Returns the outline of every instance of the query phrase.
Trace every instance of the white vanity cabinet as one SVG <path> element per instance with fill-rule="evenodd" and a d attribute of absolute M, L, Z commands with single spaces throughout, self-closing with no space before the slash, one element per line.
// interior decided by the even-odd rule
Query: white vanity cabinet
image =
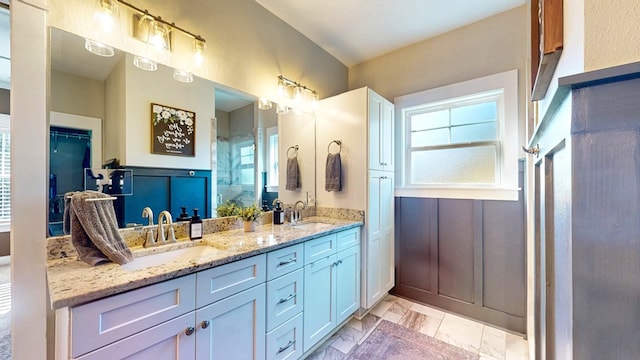
<path fill-rule="evenodd" d="M 266 255 L 262 254 L 189 275 L 98 300 L 72 308 L 59 309 L 56 313 L 59 339 L 65 338 L 65 334 L 69 334 L 69 344 L 58 343 L 55 357 L 59 359 L 182 359 L 265 359 L 265 305 Z"/>
<path fill-rule="evenodd" d="M 304 288 L 304 352 L 308 351 L 319 341 L 334 330 L 338 325 L 349 317 L 359 308 L 360 300 L 360 252 L 359 229 L 351 229 L 339 233 L 326 236 L 309 241 L 305 245 Z"/>
<path fill-rule="evenodd" d="M 359 308 L 360 300 L 360 227 L 346 230 L 188 275 L 97 300 L 70 308 L 57 309 L 56 314 L 56 359 L 110 360 L 115 359 L 227 359 L 270 360 L 299 359 L 320 340 L 333 331 Z"/>

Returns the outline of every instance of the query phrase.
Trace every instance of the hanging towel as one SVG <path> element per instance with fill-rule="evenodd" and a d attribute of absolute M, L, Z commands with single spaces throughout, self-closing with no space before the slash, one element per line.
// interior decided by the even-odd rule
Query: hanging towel
<path fill-rule="evenodd" d="M 297 157 L 290 158 L 287 159 L 286 178 L 286 190 L 295 190 L 301 186 L 300 173 Z"/>
<path fill-rule="evenodd" d="M 335 191 L 337 192 L 342 190 L 342 169 L 341 158 L 340 153 L 333 154 L 329 153 L 327 157 L 326 163 L 325 178 L 325 190 L 329 192 L 331 191 Z"/>
<path fill-rule="evenodd" d="M 78 192 L 66 192 L 64 198 L 63 221 L 63 232 L 66 236 L 67 235 L 71 234 L 71 197 Z"/>
<path fill-rule="evenodd" d="M 71 196 L 70 222 L 72 243 L 77 250 L 79 259 L 92 266 L 110 260 L 121 265 L 133 260 L 132 253 L 124 243 L 118 229 L 113 203 L 109 200 L 95 201 L 84 201 L 88 199 L 109 197 L 109 195 L 94 191 L 77 192 Z"/>

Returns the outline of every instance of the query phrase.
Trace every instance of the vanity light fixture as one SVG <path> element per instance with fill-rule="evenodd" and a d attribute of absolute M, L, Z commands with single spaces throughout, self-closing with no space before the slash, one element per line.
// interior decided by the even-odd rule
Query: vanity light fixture
<path fill-rule="evenodd" d="M 284 102 L 286 107 L 291 107 L 299 110 L 310 107 L 313 111 L 317 108 L 318 98 L 318 92 L 302 84 L 287 78 L 282 75 L 278 75 L 278 95 L 282 100 L 278 102 Z"/>
<path fill-rule="evenodd" d="M 172 49 L 172 36 L 175 31 L 179 32 L 194 40 L 194 53 L 193 55 L 195 67 L 201 67 L 204 63 L 204 52 L 206 40 L 202 37 L 180 27 L 163 19 L 159 16 L 151 14 L 148 10 L 144 10 L 124 0 L 117 0 L 117 2 L 136 12 L 133 17 L 133 36 L 138 39 L 153 45 L 157 49 L 170 52 Z"/>
<path fill-rule="evenodd" d="M 286 105 L 279 103 L 277 104 L 276 113 L 282 115 L 283 115 L 288 113 L 289 109 Z"/>
<path fill-rule="evenodd" d="M 85 49 L 94 54 L 105 57 L 111 57 L 115 54 L 113 47 L 97 41 L 85 38 Z"/>

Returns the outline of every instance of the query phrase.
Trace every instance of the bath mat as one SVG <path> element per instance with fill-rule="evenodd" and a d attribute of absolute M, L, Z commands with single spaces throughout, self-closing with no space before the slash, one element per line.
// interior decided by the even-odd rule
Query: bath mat
<path fill-rule="evenodd" d="M 361 345 L 354 349 L 346 359 L 353 360 L 456 360 L 479 360 L 479 355 L 470 352 L 456 347 L 415 331 L 410 330 L 400 325 L 395 324 L 385 320 L 384 319 Z"/>

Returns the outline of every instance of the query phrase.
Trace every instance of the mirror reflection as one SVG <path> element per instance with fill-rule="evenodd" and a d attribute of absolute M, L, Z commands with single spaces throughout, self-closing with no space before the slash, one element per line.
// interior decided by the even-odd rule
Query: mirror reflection
<path fill-rule="evenodd" d="M 156 214 L 168 209 L 176 220 L 185 206 L 190 213 L 195 207 L 203 217 L 215 217 L 218 204 L 230 201 L 244 207 L 255 203 L 269 209 L 275 197 L 285 195 L 279 166 L 286 157 L 282 153 L 282 142 L 306 144 L 307 152 L 313 147 L 315 135 L 315 121 L 312 116 L 287 114 L 285 122 L 276 113 L 276 106 L 268 110 L 258 110 L 257 97 L 194 76 L 192 83 L 182 83 L 173 79 L 174 70 L 160 64 L 155 72 L 140 70 L 133 65 L 133 55 L 117 50 L 113 57 L 100 57 L 85 51 L 83 38 L 52 27 L 51 31 L 50 120 L 50 142 L 49 235 L 61 235 L 65 192 L 95 188 L 94 180 L 85 180 L 82 174 L 87 165 L 94 169 L 107 168 L 124 168 L 133 170 L 133 196 L 118 196 L 114 204 L 120 226 L 147 225 L 147 219 L 142 218 L 142 208 L 149 206 Z M 151 118 L 151 103 L 159 104 L 195 113 L 195 156 L 176 156 L 152 153 L 153 132 Z M 315 189 L 315 163 L 308 163 L 304 180 L 305 188 L 287 192 L 290 198 L 302 199 L 306 191 Z M 297 130 L 290 126 L 284 135 L 277 123 L 283 122 L 295 125 L 298 117 L 303 119 L 304 127 Z M 307 163 L 315 158 L 308 154 L 305 158 Z"/>

